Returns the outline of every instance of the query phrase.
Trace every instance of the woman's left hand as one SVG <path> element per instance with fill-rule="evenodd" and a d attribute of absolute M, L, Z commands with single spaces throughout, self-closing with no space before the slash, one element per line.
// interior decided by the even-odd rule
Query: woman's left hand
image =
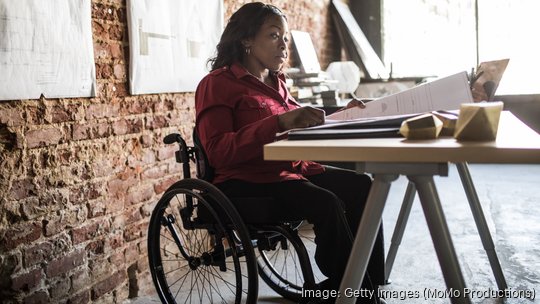
<path fill-rule="evenodd" d="M 355 107 L 365 108 L 366 107 L 365 102 L 368 102 L 372 100 L 373 99 L 362 98 L 364 99 L 358 99 L 354 98 L 343 108 L 346 109 L 347 109 Z"/>
<path fill-rule="evenodd" d="M 355 98 L 348 102 L 348 103 L 346 106 L 338 110 L 339 111 L 345 110 L 351 108 L 357 107 L 362 108 L 362 109 L 366 107 L 365 102 L 368 102 L 372 100 L 373 99 L 365 98 L 359 99 Z"/>

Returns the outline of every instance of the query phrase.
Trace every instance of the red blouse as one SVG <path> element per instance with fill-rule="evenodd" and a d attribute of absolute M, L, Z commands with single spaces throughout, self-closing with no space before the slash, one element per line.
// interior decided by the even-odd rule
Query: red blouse
<path fill-rule="evenodd" d="M 263 145 L 276 141 L 276 133 L 280 132 L 278 125 L 278 114 L 300 107 L 290 95 L 286 87 L 284 75 L 280 73 L 274 76 L 278 84 L 278 90 L 270 87 L 260 81 L 239 64 L 235 64 L 211 72 L 200 81 L 195 95 L 196 117 L 196 127 L 202 144 L 207 154 L 210 166 L 215 169 L 214 183 L 220 183 L 230 179 L 236 179 L 258 183 L 276 182 L 290 180 L 304 179 L 303 175 L 321 174 L 325 169 L 318 163 L 306 161 L 264 161 L 263 156 Z"/>

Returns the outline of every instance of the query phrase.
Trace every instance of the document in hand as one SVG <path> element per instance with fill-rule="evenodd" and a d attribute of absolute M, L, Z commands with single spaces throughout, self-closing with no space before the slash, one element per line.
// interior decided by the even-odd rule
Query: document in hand
<path fill-rule="evenodd" d="M 467 73 L 465 71 L 456 74 L 434 80 L 417 86 L 398 93 L 376 99 L 367 103 L 364 109 L 356 107 L 337 112 L 326 117 L 330 120 L 352 120 L 362 118 L 421 113 L 439 110 L 457 110 L 462 103 L 469 103 L 473 102 L 472 95 L 468 81 Z"/>

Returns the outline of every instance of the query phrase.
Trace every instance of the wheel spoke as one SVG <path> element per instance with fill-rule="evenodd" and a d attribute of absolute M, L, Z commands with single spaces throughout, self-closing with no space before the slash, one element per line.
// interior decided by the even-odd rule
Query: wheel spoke
<path fill-rule="evenodd" d="M 153 279 L 161 298 L 167 303 L 230 303 L 243 304 L 256 298 L 257 279 L 250 276 L 256 274 L 256 262 L 248 232 L 227 198 L 213 186 L 200 180 L 186 179 L 176 183 L 174 187 L 166 192 L 155 207 L 150 220 L 148 238 L 149 261 Z M 162 219 L 169 220 L 168 226 L 162 224 Z M 219 206 L 220 213 L 216 212 L 213 206 Z M 221 271 L 220 264 L 225 266 Z M 192 210 L 193 214 L 185 214 Z"/>

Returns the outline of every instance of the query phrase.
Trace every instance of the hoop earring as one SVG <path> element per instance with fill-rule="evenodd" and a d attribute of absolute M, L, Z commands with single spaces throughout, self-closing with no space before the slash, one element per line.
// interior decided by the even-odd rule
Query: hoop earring
<path fill-rule="evenodd" d="M 248 46 L 248 48 L 245 48 L 245 52 L 247 56 L 248 55 L 249 57 L 251 50 Z"/>

